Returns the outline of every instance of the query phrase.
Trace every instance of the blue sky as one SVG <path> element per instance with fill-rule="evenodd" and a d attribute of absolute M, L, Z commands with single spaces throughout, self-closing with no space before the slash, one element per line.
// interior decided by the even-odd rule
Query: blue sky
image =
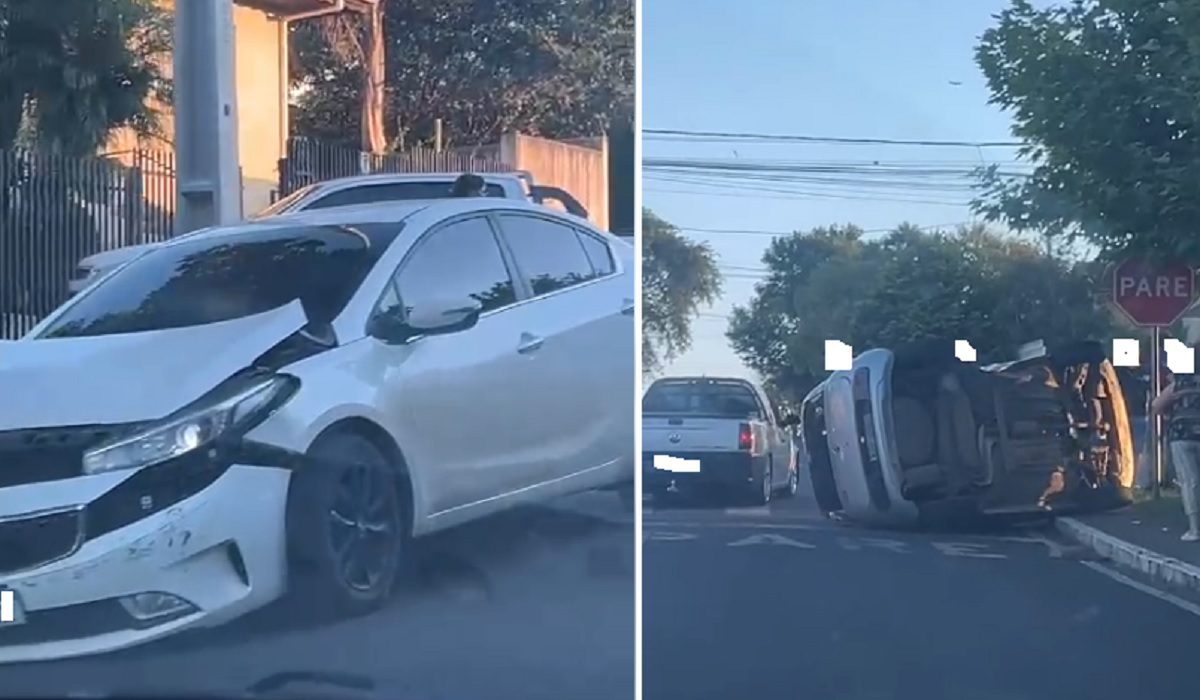
<path fill-rule="evenodd" d="M 992 15 L 1008 5 L 1003 0 L 648 0 L 643 3 L 643 129 L 656 129 L 979 142 L 1011 140 L 1008 118 L 989 103 L 985 83 L 972 58 L 978 36 L 992 24 Z M 835 223 L 855 223 L 868 230 L 887 229 L 905 220 L 923 226 L 970 222 L 969 192 L 938 192 L 925 196 L 880 194 L 878 190 L 808 187 L 803 194 L 739 190 L 657 180 L 649 169 L 643 178 L 644 204 L 694 239 L 711 242 L 727 275 L 724 297 L 693 324 L 694 348 L 667 368 L 670 374 L 744 375 L 748 373 L 724 340 L 725 314 L 750 298 L 769 234 L 707 233 L 696 229 L 734 229 L 766 232 L 800 230 Z M 1013 162 L 1013 150 L 939 147 L 671 142 L 646 136 L 643 158 L 687 158 L 813 161 L 877 161 L 887 164 Z"/>

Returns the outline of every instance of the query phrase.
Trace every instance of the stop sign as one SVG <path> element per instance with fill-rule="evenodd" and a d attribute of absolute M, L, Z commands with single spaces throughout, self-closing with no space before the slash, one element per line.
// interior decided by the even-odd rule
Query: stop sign
<path fill-rule="evenodd" d="M 1195 276 L 1192 268 L 1184 264 L 1157 264 L 1134 258 L 1118 264 L 1113 271 L 1113 303 L 1138 326 L 1168 326 L 1175 322 L 1193 302 L 1195 295 Z"/>

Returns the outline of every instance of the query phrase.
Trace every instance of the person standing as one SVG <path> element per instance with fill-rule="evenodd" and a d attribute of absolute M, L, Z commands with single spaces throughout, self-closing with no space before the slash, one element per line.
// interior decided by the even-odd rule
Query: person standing
<path fill-rule="evenodd" d="M 1169 447 L 1170 457 L 1180 489 L 1188 527 L 1181 539 L 1190 542 L 1200 541 L 1200 376 L 1194 373 L 1186 374 L 1171 374 L 1170 384 L 1151 404 L 1151 421 L 1156 416 L 1163 416 L 1166 422 L 1165 435 Z M 1189 333 L 1189 346 L 1196 346 L 1194 334 Z"/>

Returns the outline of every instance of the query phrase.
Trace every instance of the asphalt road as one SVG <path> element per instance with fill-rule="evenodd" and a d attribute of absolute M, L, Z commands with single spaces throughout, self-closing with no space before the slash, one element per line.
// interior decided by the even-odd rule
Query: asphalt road
<path fill-rule="evenodd" d="M 651 506 L 644 515 L 643 683 L 645 700 L 751 699 L 756 700 L 1059 700 L 1067 698 L 1181 700 L 1200 697 L 1200 605 L 1190 612 L 1112 576 L 1123 576 L 1045 531 L 1011 530 L 972 534 L 871 531 L 819 519 L 807 494 L 794 501 L 777 501 L 766 509 L 729 510 L 719 507 Z"/>
<path fill-rule="evenodd" d="M 370 616 L 319 627 L 298 627 L 287 607 L 270 608 L 216 630 L 201 632 L 114 654 L 51 663 L 0 666 L 0 697 L 105 692 L 171 695 L 208 693 L 233 695 L 272 675 L 289 672 L 349 674 L 333 684 L 301 680 L 282 688 L 276 696 L 369 697 L 409 700 L 481 698 L 612 700 L 634 696 L 634 533 L 631 515 L 622 513 L 616 494 L 596 492 L 540 508 L 529 508 L 483 520 L 421 541 L 419 571 L 386 608 Z M 366 693 L 351 689 L 359 682 L 374 688 Z"/>

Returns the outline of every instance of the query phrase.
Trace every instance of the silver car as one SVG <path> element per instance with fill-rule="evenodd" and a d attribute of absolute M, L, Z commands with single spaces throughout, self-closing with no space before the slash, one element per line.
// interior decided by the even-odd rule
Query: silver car
<path fill-rule="evenodd" d="M 1134 453 L 1129 414 L 1117 374 L 1098 343 L 1082 343 L 1003 364 L 981 367 L 956 359 L 952 343 L 934 342 L 893 349 L 871 349 L 855 358 L 851 370 L 835 372 L 808 394 L 803 403 L 801 421 L 807 468 L 820 510 L 865 522 L 884 525 L 905 525 L 955 514 L 981 515 L 1022 514 L 1116 507 L 1130 502 L 1134 470 Z"/>

